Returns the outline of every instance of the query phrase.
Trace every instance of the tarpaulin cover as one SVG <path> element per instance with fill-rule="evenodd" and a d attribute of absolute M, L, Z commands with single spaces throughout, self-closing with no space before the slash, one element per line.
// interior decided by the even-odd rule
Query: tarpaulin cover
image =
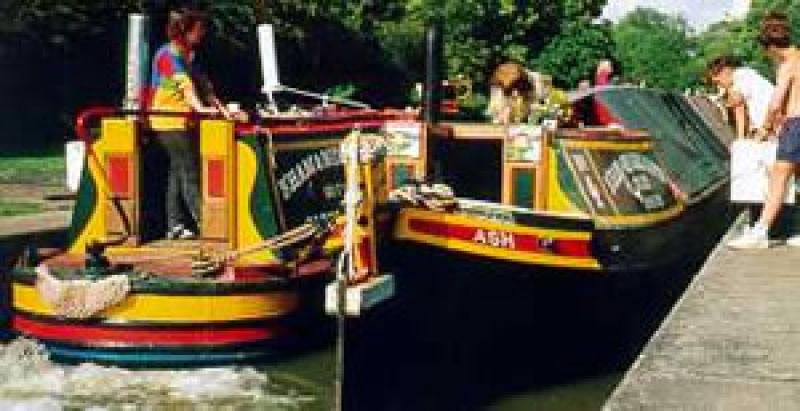
<path fill-rule="evenodd" d="M 692 197 L 728 178 L 729 172 L 729 154 L 724 142 L 730 140 L 721 120 L 710 121 L 715 115 L 710 108 L 701 110 L 697 108 L 700 103 L 690 103 L 687 97 L 675 93 L 631 87 L 608 87 L 596 89 L 586 95 L 577 97 L 577 101 L 594 98 L 594 103 L 606 106 L 617 122 L 627 128 L 647 129 L 655 143 L 655 152 L 660 162 L 666 166 L 669 175 L 682 191 Z"/>

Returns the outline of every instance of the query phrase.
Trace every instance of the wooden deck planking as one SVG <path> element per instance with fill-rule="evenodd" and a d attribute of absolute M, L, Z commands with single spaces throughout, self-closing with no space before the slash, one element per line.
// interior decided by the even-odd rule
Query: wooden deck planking
<path fill-rule="evenodd" d="M 781 245 L 765 250 L 735 251 L 720 245 L 634 364 L 604 407 L 606 411 L 630 410 L 800 410 L 800 249 Z"/>

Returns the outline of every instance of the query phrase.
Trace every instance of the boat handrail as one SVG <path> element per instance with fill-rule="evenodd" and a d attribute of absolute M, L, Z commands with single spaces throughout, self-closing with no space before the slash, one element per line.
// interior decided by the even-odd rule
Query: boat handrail
<path fill-rule="evenodd" d="M 278 120 L 277 124 L 266 126 L 257 122 L 235 120 L 237 133 L 299 134 L 316 131 L 347 130 L 355 128 L 381 126 L 387 121 L 395 120 L 402 121 L 411 121 L 416 120 L 416 114 L 410 113 L 400 110 L 380 110 L 368 109 L 366 110 L 353 110 L 329 111 L 310 116 L 274 117 L 259 118 L 265 120 Z M 221 114 L 204 114 L 192 112 L 182 112 L 155 110 L 129 109 L 107 106 L 95 106 L 81 111 L 76 117 L 75 130 L 77 137 L 87 144 L 91 144 L 93 139 L 89 130 L 89 124 L 91 119 L 113 116 L 136 116 L 142 123 L 146 124 L 145 117 L 153 115 L 191 119 L 225 119 Z M 341 124 L 328 124 L 334 122 L 345 122 Z"/>
<path fill-rule="evenodd" d="M 618 127 L 604 127 L 563 128 L 559 128 L 556 133 L 557 137 L 586 140 L 607 140 L 611 139 L 616 140 L 645 140 L 650 139 L 650 134 L 647 130 Z"/>
<path fill-rule="evenodd" d="M 81 140 L 88 144 L 92 143 L 92 138 L 88 126 L 90 120 L 94 118 L 99 118 L 111 116 L 136 116 L 141 119 L 146 116 L 156 115 L 160 116 L 169 117 L 193 119 L 225 119 L 221 114 L 205 114 L 193 112 L 181 112 L 156 110 L 127 109 L 108 106 L 95 106 L 82 110 L 76 117 L 75 128 L 76 134 Z"/>

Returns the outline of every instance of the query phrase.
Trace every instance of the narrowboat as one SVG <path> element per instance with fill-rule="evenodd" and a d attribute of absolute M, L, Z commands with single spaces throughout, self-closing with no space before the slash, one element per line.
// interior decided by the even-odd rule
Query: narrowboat
<path fill-rule="evenodd" d="M 165 156 L 150 142 L 148 115 L 173 116 L 182 114 L 146 111 L 143 101 L 149 57 L 149 17 L 141 14 L 129 15 L 126 74 L 126 94 L 121 108 L 103 107 L 89 108 L 78 115 L 75 129 L 80 142 L 80 176 L 72 218 L 62 245 L 45 249 L 32 243 L 11 259 L 16 261 L 12 268 L 2 267 L 7 326 L 15 335 L 32 338 L 46 345 L 53 359 L 68 362 L 88 361 L 138 367 L 192 366 L 250 362 L 285 354 L 316 343 L 332 334 L 332 325 L 324 316 L 325 285 L 333 279 L 335 261 L 343 247 L 336 223 L 344 193 L 344 169 L 339 144 L 350 131 L 377 132 L 386 122 L 405 122 L 416 118 L 416 113 L 397 110 L 375 110 L 358 103 L 285 87 L 279 82 L 272 26 L 260 25 L 258 31 L 267 106 L 252 111 L 245 121 L 189 115 L 199 150 L 201 213 L 195 240 L 165 240 Z M 274 94 L 284 92 L 323 98 L 323 103 L 310 109 L 298 108 L 280 112 Z M 349 110 L 332 102 L 358 107 Z"/>
<path fill-rule="evenodd" d="M 45 344 L 55 359 L 74 362 L 87 361 L 134 366 L 182 366 L 254 361 L 290 351 L 330 330 L 323 317 L 324 285 L 332 279 L 332 258 L 341 246 L 337 239 L 326 241 L 331 215 L 340 207 L 344 178 L 338 142 L 352 129 L 376 130 L 389 120 L 407 117 L 404 113 L 368 110 L 329 113 L 315 117 L 263 119 L 259 124 L 235 124 L 228 120 L 208 119 L 199 121 L 200 156 L 202 168 L 202 217 L 197 240 L 165 240 L 152 228 L 160 222 L 153 212 L 163 194 L 152 170 L 158 166 L 146 150 L 146 130 L 137 117 L 118 109 L 89 109 L 79 116 L 76 129 L 86 144 L 83 171 L 65 246 L 56 250 L 29 247 L 15 268 L 3 273 L 10 286 L 11 329 L 20 336 L 31 337 Z M 99 130 L 98 138 L 92 138 L 91 127 Z"/>
<path fill-rule="evenodd" d="M 625 273 L 651 270 L 681 261 L 695 251 L 688 243 L 713 232 L 706 223 L 727 215 L 728 151 L 725 143 L 730 141 L 730 129 L 715 106 L 699 97 L 690 98 L 666 92 L 629 87 L 605 87 L 583 95 L 573 103 L 592 98 L 592 104 L 603 105 L 611 115 L 604 125 L 590 120 L 581 128 L 547 128 L 540 125 L 516 124 L 454 123 L 442 122 L 424 127 L 417 154 L 407 156 L 391 151 L 387 158 L 389 181 L 413 175 L 447 185 L 443 193 L 426 184 L 409 186 L 393 205 L 392 225 L 379 234 L 389 250 L 420 246 L 457 259 L 493 261 L 508 272 L 526 268 L 533 273 L 559 271 L 595 273 Z M 444 209 L 430 206 L 429 200 L 452 196 L 452 205 Z M 409 259 L 397 259 L 399 266 L 385 269 L 399 273 L 411 270 Z"/>

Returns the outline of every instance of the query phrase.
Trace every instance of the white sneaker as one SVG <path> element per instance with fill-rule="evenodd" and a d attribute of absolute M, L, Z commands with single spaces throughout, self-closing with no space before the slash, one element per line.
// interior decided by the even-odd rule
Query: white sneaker
<path fill-rule="evenodd" d="M 178 235 L 178 239 L 185 240 L 194 239 L 196 238 L 196 234 L 192 231 L 188 229 L 184 228 Z"/>
<path fill-rule="evenodd" d="M 168 231 L 167 235 L 167 239 L 171 240 L 180 239 L 184 240 L 191 239 L 196 237 L 195 233 L 181 225 L 177 225 Z"/>
<path fill-rule="evenodd" d="M 738 237 L 728 242 L 727 246 L 734 249 L 765 249 L 769 247 L 769 241 L 768 236 L 764 233 L 748 228 Z"/>
<path fill-rule="evenodd" d="M 787 239 L 785 243 L 787 246 L 796 247 L 800 247 L 800 234 L 796 234 L 796 235 L 791 236 Z"/>

